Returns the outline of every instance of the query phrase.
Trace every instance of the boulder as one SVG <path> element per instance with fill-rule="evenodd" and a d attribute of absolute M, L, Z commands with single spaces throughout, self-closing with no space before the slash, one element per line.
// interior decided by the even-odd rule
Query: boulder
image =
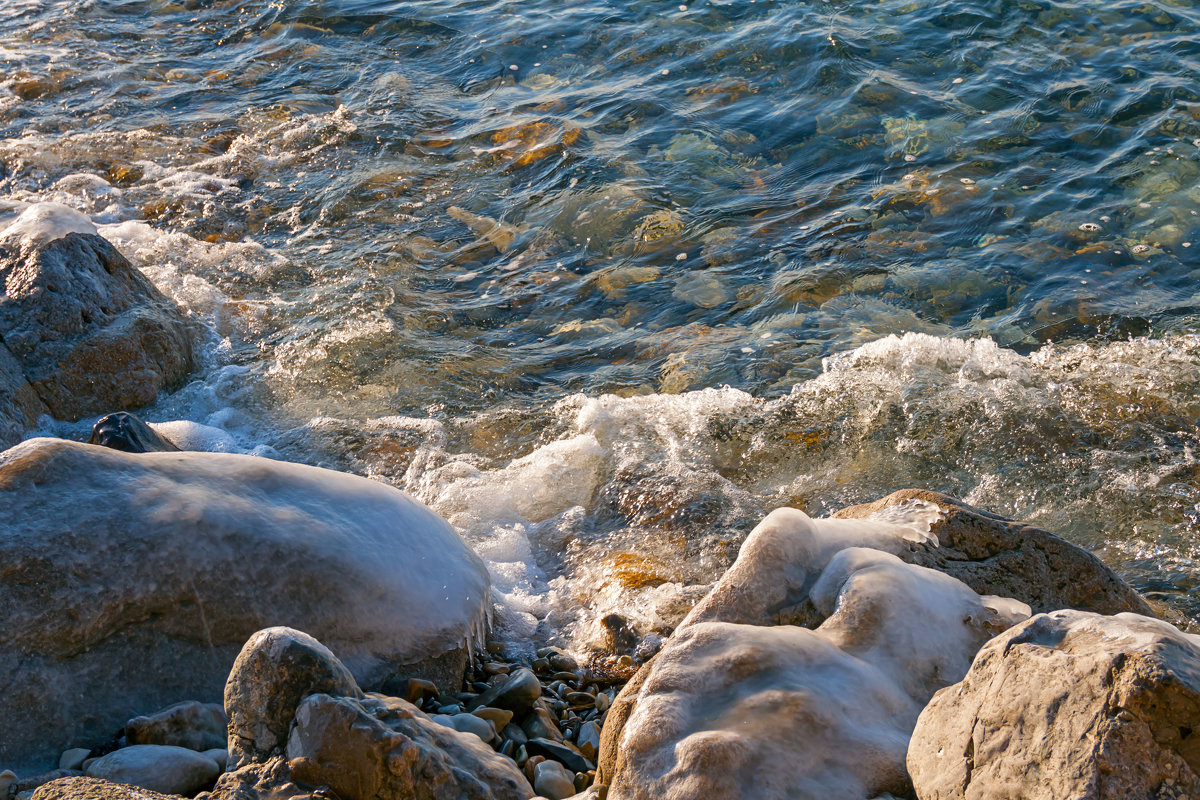
<path fill-rule="evenodd" d="M 127 722 L 125 728 L 126 742 L 131 745 L 144 744 L 170 745 L 201 751 L 226 747 L 226 730 L 228 723 L 225 713 L 220 705 L 202 703 L 195 701 L 186 701 L 168 707 L 151 715 L 135 717 Z"/>
<path fill-rule="evenodd" d="M 1155 616 L 1145 599 L 1089 552 L 1047 531 L 968 506 L 946 495 L 926 490 L 911 489 L 899 491 L 872 503 L 849 507 L 833 514 L 834 518 L 857 519 L 894 513 L 908 506 L 933 505 L 940 513 L 930 523 L 928 541 L 910 543 L 897 553 L 904 561 L 940 570 L 959 579 L 979 593 L 1010 597 L 1026 603 L 1037 613 L 1069 608 L 1111 615 L 1124 612 Z"/>
<path fill-rule="evenodd" d="M 904 760 L 910 733 L 922 706 L 935 691 L 965 674 L 973 654 L 992 634 L 1029 614 L 1028 607 L 1002 598 L 980 597 L 963 583 L 939 572 L 905 563 L 892 554 L 861 546 L 836 550 L 811 587 L 809 600 L 826 619 L 815 631 L 795 626 L 696 621 L 681 626 L 647 668 L 622 732 L 618 759 L 601 766 L 611 800 L 688 800 L 725 796 L 769 800 L 871 799 L 885 792 L 905 796 L 910 790 Z"/>
<path fill-rule="evenodd" d="M 993 639 L 980 651 L 963 681 L 938 692 L 920 715 L 906 758 L 919 800 L 1000 800 L 1015 797 L 1031 800 L 1154 800 L 1200 796 L 1200 637 L 1184 634 L 1165 622 L 1129 613 L 1108 616 L 1065 610 L 1036 616 Z"/>
<path fill-rule="evenodd" d="M 102 416 L 94 425 L 88 444 L 95 444 L 129 453 L 162 452 L 178 451 L 182 449 L 171 442 L 134 414 L 122 411 Z"/>
<path fill-rule="evenodd" d="M 42 785 L 33 793 L 33 800 L 178 800 L 178 797 L 157 792 L 140 787 L 91 777 L 69 777 L 58 779 Z"/>
<path fill-rule="evenodd" d="M 323 644 L 304 633 L 283 626 L 257 632 L 247 642 L 236 659 L 225 686 L 225 708 L 229 716 L 229 750 L 235 768 L 257 761 L 264 761 L 282 752 L 297 706 L 308 695 L 319 693 L 360 698 L 362 693 L 350 672 Z"/>
<path fill-rule="evenodd" d="M 53 765 L 66 747 L 103 743 L 131 717 L 186 700 L 219 702 L 233 661 L 247 638 L 260 629 L 284 624 L 308 632 L 336 650 L 361 687 L 372 688 L 405 677 L 423 677 L 452 695 L 458 689 L 471 644 L 483 635 L 490 603 L 487 569 L 443 519 L 397 490 L 366 478 L 244 455 L 192 452 L 130 454 L 94 445 L 34 438 L 0 454 L 0 565 L 0 606 L 6 613 L 0 632 L 0 715 L 9 734 L 0 738 L 0 763 L 29 773 Z"/>
<path fill-rule="evenodd" d="M 287 757 L 295 781 L 314 786 L 327 786 L 338 797 L 349 800 L 523 800 L 533 795 L 533 789 L 512 761 L 495 753 L 475 736 L 440 725 L 405 700 L 373 694 L 361 700 L 317 694 L 306 698 L 296 711 L 295 722 L 287 743 Z"/>
<path fill-rule="evenodd" d="M 194 367 L 195 327 L 176 304 L 167 298 L 107 241 L 96 234 L 87 221 L 58 228 L 44 206 L 32 206 L 0 235 L 0 341 L 19 364 L 23 376 L 52 415 L 73 421 L 85 415 L 146 405 L 155 399 L 159 391 L 178 385 Z"/>
<path fill-rule="evenodd" d="M 115 751 L 91 762 L 87 770 L 87 777 L 102 779 L 116 783 L 130 784 L 164 794 L 191 795 L 212 785 L 221 771 L 216 762 L 200 753 L 190 749 L 166 745 L 133 745 Z"/>
<path fill-rule="evenodd" d="M 17 360 L 2 343 L 2 334 L 0 334 L 0 450 L 10 447 L 20 441 L 25 431 L 35 426 L 40 416 L 50 412 L 26 379 Z"/>

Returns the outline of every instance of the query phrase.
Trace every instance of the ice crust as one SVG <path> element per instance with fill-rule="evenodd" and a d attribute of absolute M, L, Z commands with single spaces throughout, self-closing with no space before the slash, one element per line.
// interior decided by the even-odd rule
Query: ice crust
<path fill-rule="evenodd" d="M 22 209 L 16 219 L 0 230 L 0 240 L 15 240 L 24 244 L 44 244 L 54 241 L 72 233 L 98 234 L 97 229 L 88 217 L 72 208 L 61 204 L 45 202 L 28 205 Z"/>

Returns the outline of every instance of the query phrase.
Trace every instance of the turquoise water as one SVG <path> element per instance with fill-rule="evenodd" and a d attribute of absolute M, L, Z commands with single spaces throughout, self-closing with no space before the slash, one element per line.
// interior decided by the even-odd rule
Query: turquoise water
<path fill-rule="evenodd" d="M 1097 550 L 1136 584 L 1190 618 L 1200 620 L 1200 467 L 1196 463 L 1200 342 L 1192 334 L 1200 301 L 1200 12 L 1194 3 L 915 2 L 815 3 L 752 0 L 688 3 L 552 2 L 9 2 L 0 7 L 0 196 L 9 214 L 30 202 L 60 202 L 86 212 L 116 244 L 212 329 L 207 366 L 194 383 L 148 412 L 150 419 L 190 417 L 292 458 L 363 472 L 407 488 L 451 518 L 489 559 L 512 610 L 514 630 L 536 625 L 586 641 L 592 616 L 619 605 L 646 631 L 664 630 L 725 565 L 762 511 L 788 502 L 818 513 L 910 485 L 931 486 L 1049 527 Z"/>

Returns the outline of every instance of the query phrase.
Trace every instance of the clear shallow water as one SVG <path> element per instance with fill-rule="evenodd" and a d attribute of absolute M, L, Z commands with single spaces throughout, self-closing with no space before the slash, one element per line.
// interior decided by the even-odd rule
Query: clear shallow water
<path fill-rule="evenodd" d="M 785 502 L 818 513 L 914 484 L 940 489 L 1005 514 L 1028 517 L 1098 551 L 1137 585 L 1198 621 L 1200 479 L 1195 456 L 1200 343 L 1194 336 L 1200 267 L 1200 10 L 1193 3 L 891 2 L 856 4 L 779 2 L 617 3 L 341 2 L 7 2 L 0 10 L 0 222 L 28 202 L 57 201 L 85 212 L 166 291 L 207 321 L 213 333 L 205 372 L 147 416 L 196 419 L 233 433 L 235 445 L 370 474 L 410 490 L 453 520 L 492 563 L 514 633 L 557 631 L 587 642 L 595 614 L 621 607 L 646 631 L 665 630 L 731 559 L 762 512 Z"/>

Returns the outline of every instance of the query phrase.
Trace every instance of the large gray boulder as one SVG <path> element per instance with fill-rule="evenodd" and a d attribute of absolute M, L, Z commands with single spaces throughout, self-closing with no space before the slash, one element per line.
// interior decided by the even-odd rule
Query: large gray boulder
<path fill-rule="evenodd" d="M 0 339 L 41 403 L 56 417 L 73 421 L 85 415 L 146 405 L 154 400 L 159 391 L 178 385 L 193 369 L 196 328 L 176 304 L 163 295 L 77 212 L 50 204 L 32 206 L 0 233 Z M 0 389 L 0 412 L 4 412 L 4 392 Z"/>
<path fill-rule="evenodd" d="M 1200 637 L 1184 634 L 1165 622 L 1129 613 L 1108 616 L 1065 610 L 1034 617 L 992 640 L 978 654 L 964 680 L 937 693 L 920 716 L 909 749 L 907 762 L 920 800 L 1138 800 L 1200 796 Z"/>
<path fill-rule="evenodd" d="M 377 482 L 327 470 L 240 455 L 192 452 L 130 454 L 97 446 L 52 439 L 30 439 L 0 454 L 0 633 L 0 714 L 6 734 L 0 738 L 0 764 L 27 772 L 50 767 L 64 748 L 105 743 L 132 716 L 183 701 L 220 702 L 226 678 L 240 648 L 255 631 L 280 624 L 304 630 L 334 648 L 360 685 L 371 689 L 401 678 L 425 677 L 450 693 L 458 688 L 470 647 L 484 632 L 490 592 L 486 568 L 443 519 L 397 490 Z"/>
<path fill-rule="evenodd" d="M 115 751 L 93 761 L 88 768 L 86 776 L 118 783 L 135 785 L 162 794 L 191 795 L 212 785 L 222 770 L 216 761 L 191 749 L 167 745 L 133 745 Z"/>

